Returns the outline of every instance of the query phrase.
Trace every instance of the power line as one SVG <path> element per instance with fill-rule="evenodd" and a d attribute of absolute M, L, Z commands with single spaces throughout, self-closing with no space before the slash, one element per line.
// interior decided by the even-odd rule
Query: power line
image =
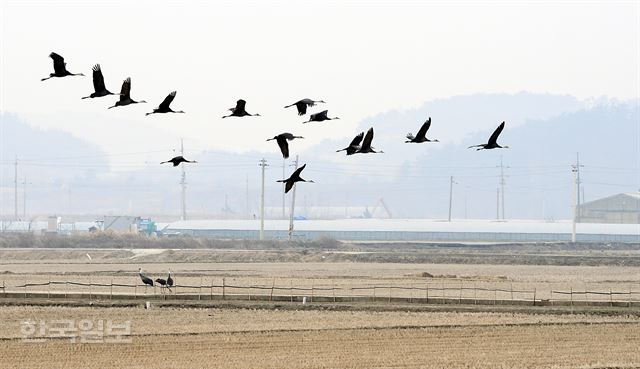
<path fill-rule="evenodd" d="M 291 241 L 293 235 L 294 227 L 294 215 L 295 209 L 296 187 L 296 183 L 294 183 L 292 191 L 291 207 L 290 214 L 290 220 L 288 236 L 289 236 L 289 240 Z M 295 167 L 294 171 L 298 169 L 298 155 L 296 155 L 296 159 L 294 163 Z"/>
<path fill-rule="evenodd" d="M 577 215 L 576 215 L 578 219 L 577 221 L 579 222 L 581 217 L 581 199 L 580 188 L 581 184 L 580 171 L 580 167 L 581 167 L 579 158 L 579 154 L 577 151 L 576 156 L 576 162 L 575 166 L 576 170 L 576 184 L 577 188 L 576 192 L 577 200 Z"/>
<path fill-rule="evenodd" d="M 260 216 L 260 228 L 259 239 L 264 241 L 264 213 L 265 201 L 264 203 L 265 195 L 265 169 L 268 165 L 266 159 L 262 158 L 259 165 L 261 168 L 262 179 L 261 184 L 261 193 Z"/>
<path fill-rule="evenodd" d="M 573 204 L 572 230 L 572 242 L 575 243 L 576 241 L 576 225 L 578 208 L 577 207 L 577 180 L 578 164 L 571 166 L 572 175 L 573 179 L 572 193 L 573 199 Z"/>
<path fill-rule="evenodd" d="M 502 217 L 503 221 L 505 218 L 505 212 L 504 195 L 505 189 L 504 191 L 505 184 L 504 169 L 503 162 L 503 158 L 501 154 L 500 159 L 500 181 L 501 189 Z"/>
<path fill-rule="evenodd" d="M 452 212 L 452 204 L 453 184 L 457 182 L 454 182 L 453 176 L 450 176 L 450 180 L 449 197 L 449 205 L 448 218 L 448 222 L 451 222 Z"/>
<path fill-rule="evenodd" d="M 181 188 L 181 205 L 182 209 L 181 216 L 181 220 L 187 220 L 186 207 L 186 175 L 185 168 L 184 164 L 182 165 L 181 166 L 181 182 L 180 180 Z M 184 156 L 184 149 L 183 140 L 181 137 L 181 155 Z"/>
<path fill-rule="evenodd" d="M 18 212 L 18 158 L 16 154 L 14 165 L 15 165 L 14 178 L 14 219 L 17 220 L 19 219 Z"/>

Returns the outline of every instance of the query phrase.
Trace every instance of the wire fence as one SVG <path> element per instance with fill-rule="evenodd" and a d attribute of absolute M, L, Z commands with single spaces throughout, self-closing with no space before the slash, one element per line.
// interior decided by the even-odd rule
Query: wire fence
<path fill-rule="evenodd" d="M 270 284 L 249 284 L 227 283 L 226 278 L 222 278 L 220 283 L 204 283 L 203 279 L 199 284 L 178 284 L 168 287 L 154 285 L 119 283 L 104 283 L 69 281 L 53 281 L 7 285 L 4 280 L 0 288 L 0 297 L 32 299 L 36 298 L 61 299 L 118 300 L 227 300 L 312 302 L 371 302 L 494 305 L 571 306 L 615 306 L 640 307 L 640 290 L 616 291 L 609 289 L 608 291 L 570 290 L 550 290 L 550 298 L 540 298 L 537 288 L 527 289 L 489 287 L 454 285 L 439 283 L 411 284 L 406 286 L 386 285 L 352 286 L 320 285 L 302 286 L 295 284 L 292 278 L 287 285 L 277 284 L 275 277 Z"/>

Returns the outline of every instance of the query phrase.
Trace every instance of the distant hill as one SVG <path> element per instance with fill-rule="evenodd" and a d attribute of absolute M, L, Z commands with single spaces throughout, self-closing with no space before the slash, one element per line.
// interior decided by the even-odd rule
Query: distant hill
<path fill-rule="evenodd" d="M 20 184 L 27 178 L 28 187 L 36 197 L 29 198 L 32 204 L 42 208 L 51 208 L 50 212 L 55 212 L 54 208 L 58 208 L 69 202 L 66 195 L 63 200 L 60 195 L 68 192 L 68 187 L 77 184 L 85 184 L 96 180 L 99 173 L 97 168 L 101 166 L 107 171 L 108 159 L 105 153 L 94 146 L 66 132 L 59 130 L 44 130 L 30 125 L 13 114 L 3 112 L 0 116 L 0 158 L 2 174 L 2 203 L 1 207 L 3 215 L 13 214 L 13 202 L 14 162 L 17 155 L 19 163 L 18 174 Z M 22 183 L 19 187 L 20 213 L 22 210 Z"/>
<path fill-rule="evenodd" d="M 617 192 L 632 191 L 640 187 L 640 147 L 638 112 L 634 104 L 603 99 L 584 104 L 569 96 L 540 95 L 521 93 L 514 95 L 497 94 L 464 96 L 428 102 L 414 110 L 386 112 L 363 120 L 358 127 L 363 131 L 373 126 L 375 130 L 374 147 L 385 150 L 384 154 L 345 158 L 329 153 L 347 145 L 346 141 L 326 141 L 310 151 L 332 163 L 317 173 L 343 173 L 327 192 L 337 194 L 347 189 L 352 204 L 373 203 L 382 196 L 399 217 L 446 217 L 449 203 L 449 176 L 455 176 L 453 217 L 495 218 L 500 156 L 505 166 L 505 212 L 507 217 L 556 219 L 570 217 L 571 191 L 570 165 L 576 161 L 576 152 L 580 152 L 585 195 L 587 200 Z M 507 124 L 499 142 L 512 148 L 503 150 L 477 151 L 466 147 L 484 142 L 503 119 Z M 428 137 L 440 139 L 440 143 L 405 144 L 404 134 L 415 131 L 429 115 L 433 121 Z"/>
<path fill-rule="evenodd" d="M 302 176 L 317 183 L 298 185 L 296 214 L 305 215 L 313 207 L 364 207 L 372 210 L 379 198 L 383 198 L 395 217 L 413 217 L 446 218 L 448 213 L 450 176 L 454 177 L 453 218 L 496 218 L 496 190 L 500 183 L 500 156 L 503 160 L 505 179 L 505 212 L 508 218 L 556 219 L 569 217 L 571 201 L 571 164 L 575 162 L 576 152 L 580 152 L 583 189 L 587 200 L 640 188 L 640 131 L 636 104 L 603 100 L 587 103 L 565 96 L 520 93 L 469 95 L 426 102 L 415 109 L 380 113 L 360 122 L 359 131 L 375 127 L 374 146 L 384 150 L 384 154 L 345 156 L 334 151 L 347 145 L 348 140 L 327 140 L 303 152 L 296 152 L 294 140 L 292 154 L 300 154 L 301 164 L 308 163 Z M 180 207 L 180 169 L 157 165 L 157 158 L 172 154 L 171 150 L 130 161 L 145 164 L 143 168 L 110 167 L 107 155 L 96 147 L 62 131 L 36 129 L 12 114 L 3 114 L 2 119 L 2 214 L 13 214 L 13 159 L 17 152 L 21 163 L 19 177 L 27 176 L 29 209 L 41 214 L 64 213 L 153 215 L 162 214 L 178 216 Z M 239 154 L 213 150 L 188 153 L 200 163 L 187 166 L 187 208 L 194 217 L 245 217 L 257 214 L 260 201 L 260 171 L 258 160 L 264 156 L 269 162 L 266 172 L 266 205 L 275 208 L 282 207 L 281 185 L 274 182 L 283 176 L 282 159 L 275 146 L 270 152 L 251 151 Z M 507 125 L 499 141 L 512 148 L 503 150 L 475 151 L 466 146 L 484 142 L 503 119 Z M 433 122 L 429 137 L 440 139 L 440 143 L 404 144 L 406 132 L 415 132 L 429 115 Z M 291 158 L 284 169 L 286 176 L 293 171 Z M 286 197 L 287 214 L 290 196 Z"/>

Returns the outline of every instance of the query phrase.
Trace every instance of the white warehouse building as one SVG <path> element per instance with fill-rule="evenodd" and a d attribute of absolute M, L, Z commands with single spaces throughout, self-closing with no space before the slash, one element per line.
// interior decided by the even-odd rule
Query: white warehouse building
<path fill-rule="evenodd" d="M 483 220 L 458 220 L 450 222 L 438 220 L 416 219 L 342 219 L 340 220 L 296 220 L 294 226 L 294 237 L 298 239 L 313 239 L 321 237 L 328 237 L 344 241 L 405 241 L 426 242 L 430 241 L 447 242 L 556 242 L 571 241 L 572 223 L 568 221 L 549 222 L 530 220 L 495 221 Z M 189 220 L 170 223 L 158 229 L 166 235 L 200 236 L 227 239 L 259 239 L 260 220 Z M 576 237 L 577 242 L 640 242 L 640 224 L 612 224 L 578 223 Z M 264 234 L 266 239 L 288 239 L 289 220 L 265 220 Z"/>

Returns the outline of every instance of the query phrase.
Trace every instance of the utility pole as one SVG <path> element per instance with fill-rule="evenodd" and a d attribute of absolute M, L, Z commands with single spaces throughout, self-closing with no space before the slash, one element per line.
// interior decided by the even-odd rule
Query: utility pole
<path fill-rule="evenodd" d="M 16 154 L 15 158 L 14 167 L 14 218 L 17 222 L 18 218 L 18 159 Z"/>
<path fill-rule="evenodd" d="M 286 209 L 285 211 L 286 206 L 285 201 L 286 203 L 286 195 L 284 191 L 283 190 L 282 199 L 282 219 L 286 219 Z M 286 159 L 283 159 L 282 170 L 283 170 L 282 177 L 283 180 L 286 180 L 285 173 L 285 169 Z"/>
<path fill-rule="evenodd" d="M 573 183 L 572 188 L 572 202 L 573 208 L 572 227 L 572 231 L 571 242 L 576 243 L 576 229 L 577 207 L 577 175 L 578 169 L 577 165 L 573 165 L 572 168 Z"/>
<path fill-rule="evenodd" d="M 180 180 L 181 188 L 181 209 L 182 207 L 181 216 L 181 220 L 187 220 L 186 209 L 186 175 L 185 168 L 184 164 L 182 165 L 181 166 L 181 182 Z M 184 156 L 184 149 L 183 140 L 181 137 L 181 155 Z"/>
<path fill-rule="evenodd" d="M 453 176 L 450 176 L 450 184 L 449 203 L 448 222 L 451 222 L 452 212 L 452 194 L 453 184 L 455 183 L 453 179 Z"/>
<path fill-rule="evenodd" d="M 23 186 L 23 217 L 26 221 L 27 218 L 26 215 L 26 211 L 27 193 L 27 184 L 31 184 L 32 183 L 28 183 L 27 180 L 26 176 L 24 177 Z"/>
<path fill-rule="evenodd" d="M 581 214 L 581 204 L 584 200 L 583 197 L 580 192 L 581 184 L 580 171 L 580 167 L 583 165 L 580 165 L 579 157 L 579 153 L 577 151 L 576 156 L 576 163 L 575 167 L 577 172 L 576 173 L 577 199 L 577 213 L 576 218 L 577 218 L 576 222 L 580 222 Z"/>
<path fill-rule="evenodd" d="M 497 187 L 496 196 L 496 220 L 499 220 L 500 218 L 500 191 L 499 187 Z"/>
<path fill-rule="evenodd" d="M 249 205 L 249 184 L 248 175 L 246 175 L 246 195 L 245 199 L 246 205 L 246 217 L 247 219 L 251 219 Z"/>
<path fill-rule="evenodd" d="M 288 236 L 289 236 L 289 241 L 291 241 L 294 229 L 294 219 L 295 203 L 296 189 L 296 185 L 294 182 L 293 188 L 290 213 L 290 220 Z M 295 168 L 295 170 L 294 171 L 298 169 L 298 155 L 296 155 L 296 159 L 294 164 Z"/>
<path fill-rule="evenodd" d="M 261 171 L 262 175 L 261 188 L 261 193 L 260 216 L 260 228 L 259 239 L 262 240 L 264 239 L 264 205 L 265 183 L 265 169 L 268 164 L 264 158 L 262 158 L 259 165 L 262 169 Z"/>
<path fill-rule="evenodd" d="M 501 180 L 500 178 L 501 192 L 501 202 L 502 208 L 501 206 L 502 214 L 502 219 L 505 220 L 505 213 L 504 192 L 505 180 L 504 173 L 504 169 L 502 155 L 500 157 L 500 172 Z"/>

